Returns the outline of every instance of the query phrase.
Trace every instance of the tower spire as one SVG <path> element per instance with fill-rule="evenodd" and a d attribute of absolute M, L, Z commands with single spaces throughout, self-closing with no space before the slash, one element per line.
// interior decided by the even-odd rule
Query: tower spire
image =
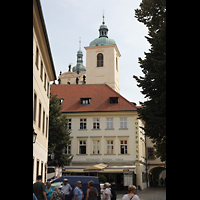
<path fill-rule="evenodd" d="M 107 33 L 108 33 L 108 29 L 106 25 L 105 24 L 104 19 L 105 15 L 104 17 L 104 10 L 103 12 L 103 16 L 102 14 L 103 20 L 102 24 L 99 29 L 99 34 L 100 32 L 99 38 L 104 37 L 108 38 Z"/>
<path fill-rule="evenodd" d="M 79 51 L 81 51 L 81 37 L 79 37 Z"/>
<path fill-rule="evenodd" d="M 102 24 L 105 24 L 104 19 L 105 15 L 104 17 L 104 8 L 103 10 L 103 14 L 102 18 L 103 16 L 103 20 Z"/>

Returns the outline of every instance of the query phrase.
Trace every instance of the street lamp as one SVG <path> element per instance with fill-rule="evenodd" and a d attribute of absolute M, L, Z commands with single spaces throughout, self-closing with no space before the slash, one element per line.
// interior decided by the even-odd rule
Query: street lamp
<path fill-rule="evenodd" d="M 36 141 L 37 133 L 36 134 L 33 127 L 33 143 L 37 142 Z"/>

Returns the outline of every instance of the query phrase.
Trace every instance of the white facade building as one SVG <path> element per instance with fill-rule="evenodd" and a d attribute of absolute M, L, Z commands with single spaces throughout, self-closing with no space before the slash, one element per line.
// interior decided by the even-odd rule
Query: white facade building
<path fill-rule="evenodd" d="M 62 113 L 67 115 L 68 120 L 68 127 L 71 132 L 71 142 L 66 151 L 66 153 L 74 155 L 70 166 L 65 166 L 65 170 L 63 170 L 63 174 L 83 175 L 105 175 L 109 182 L 115 182 L 117 185 L 117 189 L 123 189 L 123 187 L 132 184 L 137 185 L 138 189 L 143 189 L 147 187 L 148 172 L 147 145 L 144 131 L 139 127 L 144 127 L 144 122 L 138 118 L 137 108 L 135 104 L 130 102 L 120 95 L 120 78 L 119 69 L 120 71 L 119 59 L 121 55 L 115 41 L 107 37 L 108 31 L 103 18 L 103 22 L 99 29 L 99 38 L 94 39 L 86 49 L 86 84 L 75 84 L 75 76 L 81 77 L 82 73 L 85 74 L 85 69 L 83 65 L 78 66 L 78 62 L 73 72 L 68 71 L 59 76 L 60 80 L 60 85 L 51 85 L 51 92 L 58 95 L 58 97 L 63 99 L 62 104 Z M 78 53 L 80 61 L 82 61 L 82 51 L 79 49 Z M 154 165 L 164 166 L 164 163 L 159 162 Z M 70 86 L 65 80 L 72 80 Z M 77 70 L 81 73 L 76 75 Z"/>
<path fill-rule="evenodd" d="M 49 44 L 48 38 L 43 17 L 40 1 L 38 0 L 34 0 L 33 3 L 33 128 L 37 136 L 36 142 L 33 145 L 33 182 L 35 182 L 38 175 L 42 175 L 42 181 L 44 182 L 46 181 L 47 161 L 48 146 L 49 114 L 49 108 L 50 86 L 50 82 L 56 79 L 55 71 L 50 49 Z"/>

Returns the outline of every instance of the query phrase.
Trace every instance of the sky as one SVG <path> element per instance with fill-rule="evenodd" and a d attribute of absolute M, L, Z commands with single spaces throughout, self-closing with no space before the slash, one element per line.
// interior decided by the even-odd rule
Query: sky
<path fill-rule="evenodd" d="M 145 37 L 148 33 L 148 30 L 144 24 L 139 22 L 135 17 L 135 9 L 139 8 L 139 6 L 142 0 L 40 0 L 46 27 L 57 78 L 62 70 L 63 73 L 68 71 L 68 66 L 71 62 L 75 67 L 77 56 L 77 52 L 79 48 L 79 39 L 81 36 L 81 49 L 83 52 L 83 64 L 87 70 L 86 61 L 86 51 L 84 47 L 89 46 L 90 42 L 99 36 L 99 27 L 102 23 L 103 19 L 102 16 L 104 11 L 105 23 L 109 29 L 108 34 L 109 38 L 114 39 L 121 54 L 119 61 L 120 79 L 120 94 L 130 101 L 140 105 L 139 102 L 144 102 L 145 100 L 144 96 L 141 92 L 141 88 L 138 87 L 136 81 L 133 77 L 133 75 L 140 76 L 144 76 L 138 62 L 138 57 L 144 58 L 144 52 L 149 52 L 150 46 Z"/>

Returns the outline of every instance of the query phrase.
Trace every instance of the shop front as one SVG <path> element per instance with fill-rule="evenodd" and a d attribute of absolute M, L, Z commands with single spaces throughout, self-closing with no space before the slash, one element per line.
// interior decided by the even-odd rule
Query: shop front
<path fill-rule="evenodd" d="M 106 177 L 106 181 L 110 183 L 114 183 L 115 185 L 115 189 L 120 190 L 126 189 L 128 185 L 133 184 L 137 185 L 136 184 L 136 180 L 135 165 L 129 166 L 110 166 L 106 164 L 100 163 L 100 164 L 89 166 L 66 166 L 64 170 L 63 171 L 63 176 L 67 175 L 86 176 L 98 176 L 98 177 L 102 175 Z"/>

